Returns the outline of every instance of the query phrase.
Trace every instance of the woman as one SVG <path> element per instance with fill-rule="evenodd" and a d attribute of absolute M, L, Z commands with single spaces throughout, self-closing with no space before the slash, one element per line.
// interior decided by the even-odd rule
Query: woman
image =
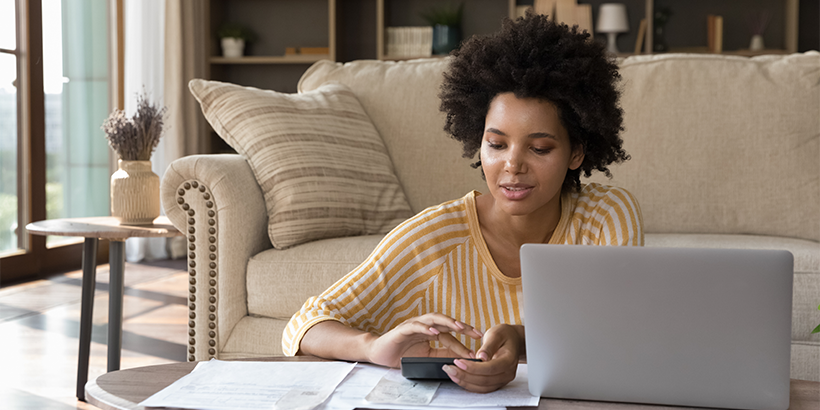
<path fill-rule="evenodd" d="M 442 111 L 447 114 L 445 130 L 463 144 L 465 157 L 480 156 L 477 163 L 487 182 L 487 194 L 472 192 L 461 198 L 425 210 L 391 231 L 365 262 L 319 296 L 310 298 L 291 320 L 283 335 L 283 349 L 288 355 L 305 354 L 398 367 L 401 357 L 440 357 L 479 358 L 480 362 L 458 360 L 443 369 L 456 384 L 475 392 L 494 391 L 514 379 L 518 360 L 525 352 L 522 314 L 519 248 L 524 243 L 618 245 L 643 245 L 642 219 L 637 201 L 626 190 L 595 184 L 581 185 L 579 176 L 597 170 L 609 175 L 608 165 L 628 159 L 619 136 L 622 126 L 622 112 L 618 105 L 617 66 L 605 55 L 604 46 L 588 40 L 589 35 L 551 22 L 545 16 L 529 14 L 524 18 L 505 22 L 499 34 L 469 39 L 453 56 L 440 93 Z"/>

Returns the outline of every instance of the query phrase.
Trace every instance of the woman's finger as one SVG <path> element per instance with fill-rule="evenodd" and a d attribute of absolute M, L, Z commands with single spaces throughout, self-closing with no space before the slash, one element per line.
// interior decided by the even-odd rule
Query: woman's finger
<path fill-rule="evenodd" d="M 394 329 L 402 336 L 416 340 L 435 340 L 442 333 L 437 328 L 421 321 L 408 321 L 401 324 L 401 325 Z"/>
<path fill-rule="evenodd" d="M 455 337 L 448 333 L 442 333 L 438 336 L 438 340 L 444 348 L 449 349 L 450 353 L 451 352 L 459 357 L 468 358 L 475 358 L 475 353 L 471 350 L 465 346 Z"/>
<path fill-rule="evenodd" d="M 508 368 L 499 373 L 485 374 L 479 374 L 471 373 L 456 366 L 447 365 L 442 368 L 448 375 L 453 382 L 470 391 L 477 392 L 488 392 L 496 390 L 504 386 L 515 378 L 515 367 Z M 474 365 L 473 367 L 485 367 L 490 363 L 480 363 L 461 361 Z"/>
<path fill-rule="evenodd" d="M 520 348 L 521 339 L 515 328 L 504 325 L 500 325 L 492 328 L 486 333 L 483 339 L 481 348 L 476 353 L 477 357 L 484 361 L 489 361 L 493 359 L 505 357 L 505 359 L 510 360 L 506 356 L 510 355 L 514 356 L 518 356 Z M 513 357 L 516 363 L 519 357 Z"/>
<path fill-rule="evenodd" d="M 411 320 L 421 321 L 434 327 L 441 332 L 452 332 L 464 334 L 475 339 L 479 339 L 484 335 L 481 332 L 469 325 L 445 315 L 438 313 L 429 313 L 415 318 Z"/>

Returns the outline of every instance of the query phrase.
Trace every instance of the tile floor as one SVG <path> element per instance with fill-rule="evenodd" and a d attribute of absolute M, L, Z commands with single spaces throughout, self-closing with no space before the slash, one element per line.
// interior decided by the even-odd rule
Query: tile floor
<path fill-rule="evenodd" d="M 82 271 L 74 271 L 44 279 L 0 288 L 0 409 L 97 409 L 76 399 L 75 390 L 79 336 L 80 298 Z M 187 284 L 186 261 L 181 259 L 134 264 L 126 262 L 122 352 L 121 369 L 157 364 L 185 361 L 187 337 Z M 89 380 L 103 374 L 107 368 L 108 265 L 99 265 L 97 269 Z"/>

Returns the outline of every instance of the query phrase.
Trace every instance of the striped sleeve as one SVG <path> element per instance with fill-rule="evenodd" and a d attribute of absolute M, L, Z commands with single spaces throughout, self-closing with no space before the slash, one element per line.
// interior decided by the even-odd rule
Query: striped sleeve
<path fill-rule="evenodd" d="M 623 188 L 612 187 L 595 183 L 591 183 L 583 187 L 578 197 L 574 219 L 579 222 L 576 225 L 577 232 L 572 233 L 578 237 L 571 242 L 583 244 L 619 246 L 644 246 L 643 220 L 639 204 L 633 195 Z"/>
<path fill-rule="evenodd" d="M 308 299 L 299 312 L 293 316 L 283 332 L 282 346 L 284 354 L 292 356 L 297 353 L 303 336 L 312 326 L 323 321 L 334 320 L 364 331 L 381 334 L 393 328 L 412 312 L 417 311 L 425 293 L 436 275 L 446 255 L 451 249 L 467 240 L 469 236 L 464 200 L 460 199 L 430 208 L 399 225 L 384 238 L 366 261 L 337 282 L 320 295 Z"/>
<path fill-rule="evenodd" d="M 643 222 L 639 204 L 633 195 L 625 189 L 616 187 L 609 187 L 598 203 L 597 212 L 599 212 L 604 222 L 604 228 L 602 233 L 598 238 L 597 245 L 622 246 L 644 246 Z"/>

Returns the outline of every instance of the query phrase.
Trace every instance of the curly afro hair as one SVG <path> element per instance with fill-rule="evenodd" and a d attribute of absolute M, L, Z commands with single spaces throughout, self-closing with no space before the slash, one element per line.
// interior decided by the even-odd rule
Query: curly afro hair
<path fill-rule="evenodd" d="M 484 36 L 473 36 L 454 52 L 439 94 L 441 101 L 440 110 L 447 114 L 444 130 L 463 145 L 464 157 L 473 158 L 480 149 L 485 121 L 491 102 L 499 93 L 511 92 L 519 98 L 536 98 L 550 101 L 558 108 L 560 120 L 568 132 L 572 149 L 583 148 L 585 156 L 582 164 L 577 170 L 569 170 L 563 185 L 563 190 L 580 190 L 580 172 L 588 178 L 595 169 L 612 178 L 607 165 L 628 160 L 629 156 L 622 148 L 623 112 L 619 104 L 620 91 L 617 87 L 620 77 L 614 59 L 607 56 L 604 45 L 591 40 L 588 32 L 579 32 L 576 26 L 554 23 L 545 16 L 528 12 L 526 16 L 515 20 L 505 19 L 499 32 Z M 473 166 L 477 168 L 481 165 L 480 159 Z"/>

